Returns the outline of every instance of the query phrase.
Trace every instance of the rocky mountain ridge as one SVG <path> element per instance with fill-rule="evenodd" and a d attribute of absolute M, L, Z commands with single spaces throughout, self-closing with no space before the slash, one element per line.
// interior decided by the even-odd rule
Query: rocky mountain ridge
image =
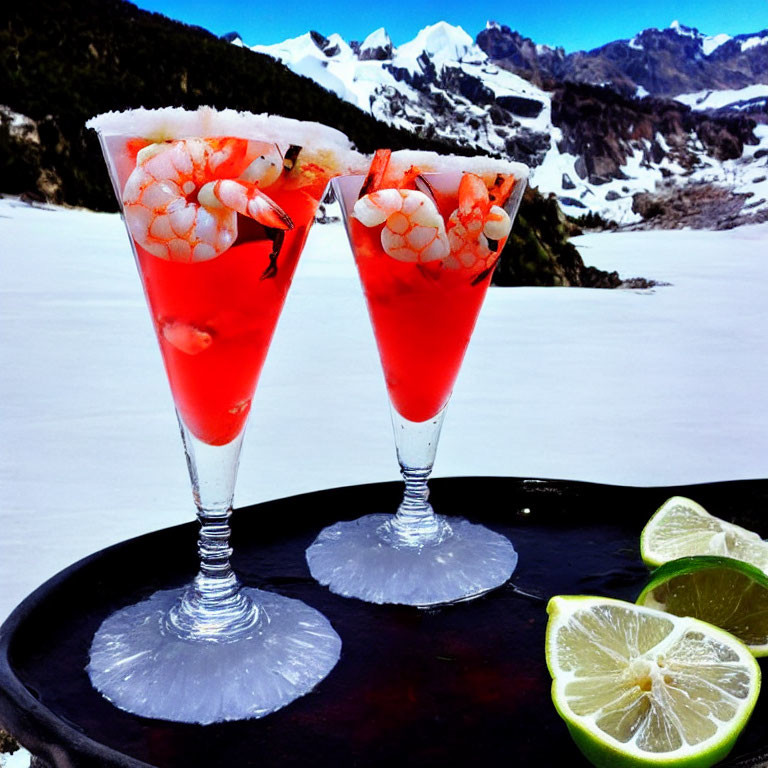
<path fill-rule="evenodd" d="M 645 29 L 630 39 L 614 41 L 590 51 L 582 51 L 566 54 L 563 49 L 537 45 L 531 40 L 496 22 L 490 22 L 477 36 L 477 44 L 493 60 L 526 78 L 543 85 L 566 81 L 593 84 L 608 84 L 627 95 L 649 95 L 671 97 L 703 90 L 737 90 L 759 83 L 768 84 L 768 30 L 733 37 L 723 34 L 709 36 L 675 21 L 666 29 Z"/>
<path fill-rule="evenodd" d="M 667 30 L 647 30 L 629 41 L 618 41 L 588 54 L 573 54 L 539 45 L 492 21 L 474 40 L 462 29 L 440 21 L 422 30 L 413 40 L 395 47 L 384 29 L 377 30 L 360 43 L 312 32 L 271 46 L 253 46 L 254 51 L 274 57 L 295 72 L 308 76 L 346 101 L 384 121 L 428 138 L 457 142 L 469 150 L 513 157 L 532 166 L 532 183 L 546 194 L 554 194 L 569 214 L 576 217 L 588 214 L 627 226 L 643 221 L 642 208 L 632 204 L 636 194 L 652 195 L 658 185 L 714 184 L 731 190 L 743 199 L 749 217 L 768 217 L 768 190 L 763 152 L 768 146 L 768 83 L 762 84 L 762 53 L 768 54 L 768 34 L 707 37 L 678 24 Z M 728 61 L 733 84 L 756 81 L 733 92 L 718 90 L 678 94 L 676 101 L 650 94 L 627 73 L 609 62 L 622 60 L 618 50 L 624 50 L 631 64 L 637 54 L 654 59 L 657 73 L 672 67 L 672 53 L 695 57 Z M 579 65 L 582 79 L 565 76 L 575 55 L 589 58 L 589 67 Z M 658 74 L 644 82 L 663 91 L 670 84 Z M 731 208 L 712 224 L 727 227 L 735 221 Z M 679 80 L 692 87 L 714 82 L 700 73 L 699 79 Z M 611 66 L 614 80 L 590 82 L 603 76 Z"/>

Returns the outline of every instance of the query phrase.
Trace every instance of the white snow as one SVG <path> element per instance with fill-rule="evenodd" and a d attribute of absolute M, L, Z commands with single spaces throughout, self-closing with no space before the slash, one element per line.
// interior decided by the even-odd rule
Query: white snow
<path fill-rule="evenodd" d="M 359 61 L 350 48 L 338 35 L 332 35 L 328 40 L 339 45 L 339 52 L 331 57 L 326 55 L 307 34 L 270 46 L 253 46 L 252 50 L 267 54 L 278 59 L 295 72 L 313 79 L 325 88 L 361 109 L 382 118 L 380 110 L 384 99 L 392 92 L 398 92 L 404 95 L 409 102 L 417 102 L 417 95 L 409 85 L 397 82 L 390 72 L 382 68 L 380 60 Z M 393 123 L 406 127 L 410 126 L 407 113 Z M 363 41 L 365 47 L 372 36 L 376 40 L 384 30 L 378 30 Z"/>
<path fill-rule="evenodd" d="M 349 44 L 337 33 L 333 33 L 327 37 L 328 43 L 327 47 L 329 50 L 335 47 L 339 47 L 339 52 L 333 55 L 340 58 L 349 58 L 354 57 L 355 54 Z"/>
<path fill-rule="evenodd" d="M 742 102 L 748 102 L 758 99 L 768 99 L 768 84 L 753 84 L 740 89 L 720 90 L 706 90 L 675 96 L 675 100 L 685 104 L 696 110 L 720 109 L 725 108 L 737 108 Z"/>
<path fill-rule="evenodd" d="M 314 56 L 307 56 L 293 63 L 291 69 L 296 73 L 312 79 L 328 90 L 334 93 L 344 100 L 349 100 L 353 101 L 355 97 L 347 88 L 344 82 L 330 71 L 327 62 Z"/>
<path fill-rule="evenodd" d="M 31 756 L 27 751 L 22 748 L 17 751 L 12 755 L 0 755 L 0 768 L 29 768 Z"/>
<path fill-rule="evenodd" d="M 282 60 L 287 63 L 300 60 L 307 56 L 315 56 L 318 52 L 322 55 L 308 31 L 304 34 L 295 38 L 291 38 L 279 43 L 271 45 L 257 45 L 251 46 L 251 50 L 269 55 L 274 58 Z"/>
<path fill-rule="evenodd" d="M 743 52 L 752 48 L 768 44 L 768 34 L 763 36 L 753 36 L 741 42 L 741 48 L 742 52 Z"/>
<path fill-rule="evenodd" d="M 673 283 L 650 292 L 520 288 L 491 289 L 460 376 L 444 430 L 436 466 L 436 475 L 485 474 L 569 478 L 619 484 L 654 485 L 767 476 L 768 470 L 768 316 L 765 311 L 767 224 L 725 232 L 649 232 L 591 235 L 576 240 L 587 263 Z M 0 355 L 4 363 L 0 387 L 0 421 L 2 425 L 0 579 L 0 619 L 37 584 L 81 557 L 127 537 L 192 519 L 191 494 L 171 401 L 124 229 L 118 216 L 60 209 L 40 210 L 3 199 L 0 203 L 0 234 L 3 281 L 0 287 Z M 397 478 L 385 389 L 360 288 L 341 225 L 313 228 L 262 377 L 244 447 L 236 496 L 238 506 L 321 488 Z"/>
<path fill-rule="evenodd" d="M 702 51 L 705 56 L 709 56 L 713 52 L 722 45 L 732 39 L 730 35 L 723 33 L 717 35 L 704 37 L 701 41 Z"/>

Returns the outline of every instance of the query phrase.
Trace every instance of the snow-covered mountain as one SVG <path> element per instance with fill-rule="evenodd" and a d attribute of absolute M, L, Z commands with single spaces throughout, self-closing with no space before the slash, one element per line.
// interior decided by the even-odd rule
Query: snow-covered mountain
<path fill-rule="evenodd" d="M 361 43 L 348 43 L 336 33 L 326 37 L 314 31 L 269 47 L 257 44 L 251 49 L 275 58 L 378 119 L 430 137 L 439 137 L 487 152 L 510 156 L 533 167 L 532 183 L 544 193 L 555 193 L 567 212 L 576 215 L 592 212 L 622 224 L 636 223 L 644 217 L 633 206 L 634 197 L 676 184 L 715 183 L 743 195 L 748 212 L 768 216 L 768 187 L 765 156 L 768 151 L 768 125 L 755 125 L 742 111 L 760 109 L 768 92 L 768 86 L 751 84 L 722 98 L 708 91 L 686 92 L 678 103 L 646 98 L 651 92 L 619 72 L 614 89 L 559 81 L 552 73 L 566 67 L 573 54 L 534 44 L 493 21 L 474 39 L 460 27 L 440 22 L 422 29 L 413 40 L 395 47 L 384 29 L 375 30 Z M 722 35 L 709 37 L 676 23 L 667 30 L 646 30 L 632 39 L 602 47 L 606 62 L 618 57 L 614 46 L 648 57 L 654 45 L 663 52 L 686 45 L 711 58 L 728 49 L 767 52 L 768 33 L 730 38 Z M 519 55 L 514 73 L 499 46 L 502 39 L 513 40 Z M 732 104 L 743 109 L 726 115 L 712 112 Z"/>
<path fill-rule="evenodd" d="M 424 29 L 410 42 L 395 48 L 384 29 L 376 30 L 361 44 L 348 44 L 336 34 L 326 38 L 314 32 L 270 46 L 253 45 L 253 50 L 278 58 L 294 71 L 312 78 L 344 99 L 390 123 L 431 136 L 440 136 L 469 145 L 477 145 L 496 152 L 505 152 L 507 139 L 514 134 L 541 134 L 550 126 L 548 94 L 522 78 L 494 65 L 463 29 L 441 22 Z"/>

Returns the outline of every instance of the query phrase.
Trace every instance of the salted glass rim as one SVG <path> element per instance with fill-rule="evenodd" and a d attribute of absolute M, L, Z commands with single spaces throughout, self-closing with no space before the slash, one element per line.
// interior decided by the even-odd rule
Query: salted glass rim
<path fill-rule="evenodd" d="M 343 132 L 318 122 L 298 120 L 268 113 L 254 113 L 229 109 L 218 110 L 211 107 L 200 107 L 194 111 L 178 107 L 167 107 L 156 109 L 140 108 L 102 113 L 91 118 L 86 123 L 86 127 L 94 130 L 101 136 L 115 136 L 153 138 L 157 140 L 172 140 L 196 137 L 234 137 L 279 144 L 289 143 L 307 147 L 341 150 L 347 152 L 354 150 L 353 144 Z"/>
<path fill-rule="evenodd" d="M 415 166 L 424 174 L 473 173 L 481 175 L 501 173 L 514 175 L 518 179 L 528 179 L 530 174 L 529 167 L 519 162 L 480 154 L 472 155 L 441 154 L 436 152 L 419 150 L 396 150 L 391 153 L 388 165 L 388 170 L 404 172 Z"/>

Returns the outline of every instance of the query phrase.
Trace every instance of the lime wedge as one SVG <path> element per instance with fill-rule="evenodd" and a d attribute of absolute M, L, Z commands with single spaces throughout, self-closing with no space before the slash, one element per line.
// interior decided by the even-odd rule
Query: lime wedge
<path fill-rule="evenodd" d="M 657 566 L 677 558 L 700 555 L 718 555 L 745 561 L 764 571 L 768 571 L 768 542 L 763 541 L 758 534 L 713 516 L 697 503 L 688 498 L 677 496 L 667 500 L 650 519 L 641 534 L 641 556 L 648 565 Z"/>
<path fill-rule="evenodd" d="M 715 556 L 696 556 L 670 561 L 654 571 L 648 584 L 637 599 L 637 604 L 664 611 L 679 616 L 690 616 L 718 626 L 734 635 L 747 645 L 755 656 L 768 656 L 768 576 L 750 564 L 734 559 Z"/>
<path fill-rule="evenodd" d="M 760 668 L 746 646 L 727 632 L 695 619 L 670 615 L 656 610 L 612 599 L 580 596 L 558 596 L 550 600 L 546 644 L 547 665 L 553 678 L 552 697 L 558 712 L 565 721 L 578 747 L 593 764 L 601 768 L 624 766 L 683 766 L 705 768 L 722 759 L 730 750 L 754 708 L 760 687 Z"/>

